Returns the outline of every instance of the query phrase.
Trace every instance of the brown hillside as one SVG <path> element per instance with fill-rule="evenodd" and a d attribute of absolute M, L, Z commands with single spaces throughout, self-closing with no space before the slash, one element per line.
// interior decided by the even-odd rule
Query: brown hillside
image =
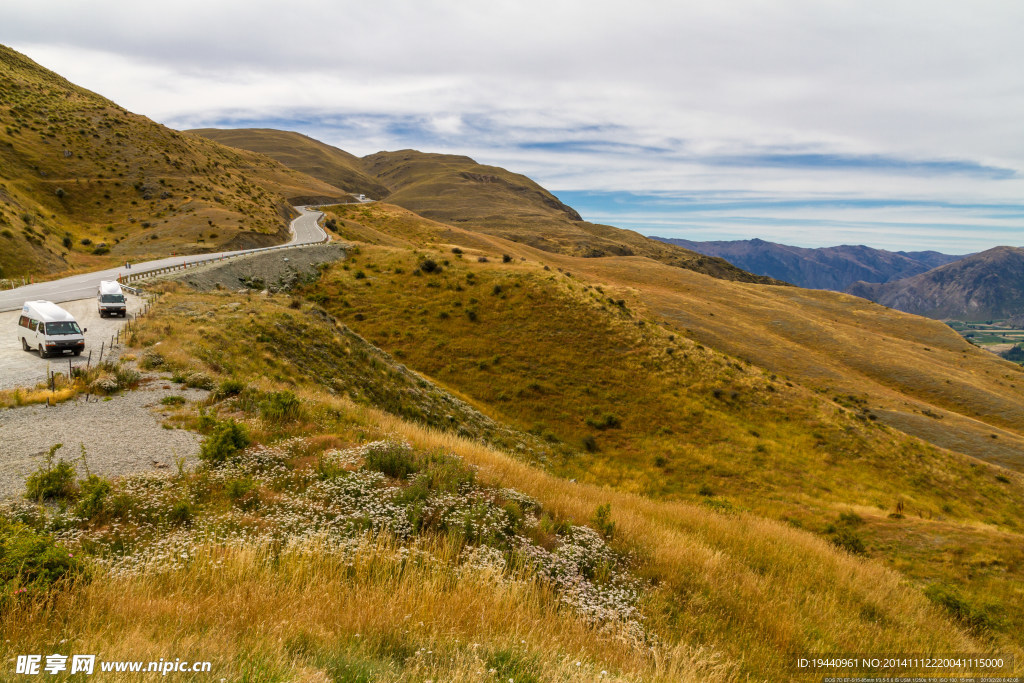
<path fill-rule="evenodd" d="M 679 267 L 725 279 L 753 282 L 776 283 L 770 278 L 753 275 L 734 266 L 723 259 L 701 255 L 683 248 L 658 242 L 633 231 L 583 221 L 577 212 L 528 177 L 497 167 L 479 164 L 469 157 L 404 150 L 393 152 L 381 152 L 362 158 L 363 167 L 391 189 L 389 202 L 409 209 L 425 217 L 529 245 L 541 250 L 585 257 L 640 255 Z"/>
<path fill-rule="evenodd" d="M 558 476 L 653 497 L 689 500 L 730 512 L 744 509 L 821 533 L 837 542 L 862 540 L 866 555 L 885 561 L 923 589 L 936 584 L 960 586 L 1003 634 L 1024 628 L 1024 598 L 1015 587 L 1024 576 L 1020 549 L 1022 476 L 1024 449 L 1024 371 L 970 346 L 943 325 L 836 293 L 723 281 L 639 257 L 580 258 L 551 253 L 430 220 L 380 202 L 370 206 L 329 207 L 329 222 L 344 239 L 363 243 L 307 290 L 307 296 L 369 341 L 497 421 L 531 433 L 548 445 L 534 460 Z M 533 450 L 523 445 L 515 451 L 523 458 Z"/>
<path fill-rule="evenodd" d="M 1024 471 L 1024 369 L 975 347 L 941 323 L 894 311 L 858 298 L 832 292 L 724 281 L 638 256 L 589 259 L 550 253 L 423 218 L 379 203 L 371 207 L 334 207 L 330 210 L 342 237 L 389 246 L 469 247 L 493 256 L 502 252 L 563 271 L 605 290 L 613 300 L 622 299 L 632 311 L 665 324 L 670 330 L 817 391 L 826 397 L 938 446 Z"/>
<path fill-rule="evenodd" d="M 179 133 L 133 113 L 44 69 L 16 51 L 0 45 L 0 278 L 87 270 L 130 259 L 270 244 L 286 239 L 291 197 L 341 198 L 345 194 L 337 188 L 293 170 L 262 155 L 235 150 L 197 136 Z"/>
<path fill-rule="evenodd" d="M 292 168 L 352 193 L 364 194 L 373 199 L 384 199 L 389 193 L 388 188 L 361 170 L 359 157 L 296 132 L 267 129 L 217 129 L 207 128 L 187 131 L 232 147 L 264 154 Z"/>

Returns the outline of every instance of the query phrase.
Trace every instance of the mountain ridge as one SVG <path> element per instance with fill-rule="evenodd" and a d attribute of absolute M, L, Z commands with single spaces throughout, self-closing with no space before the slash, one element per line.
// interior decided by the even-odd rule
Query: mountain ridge
<path fill-rule="evenodd" d="M 678 245 L 696 252 L 723 258 L 740 268 L 756 274 L 768 276 L 806 288 L 845 291 L 856 281 L 886 282 L 919 274 L 937 266 L 952 262 L 962 257 L 931 251 L 914 252 L 902 251 L 895 252 L 859 245 L 840 245 L 831 247 L 811 248 L 798 247 L 759 239 L 724 241 L 694 241 L 678 238 L 651 237 L 657 240 Z"/>
<path fill-rule="evenodd" d="M 885 283 L 856 282 L 849 287 L 848 293 L 906 312 L 933 318 L 967 320 L 999 319 L 1019 317 L 1024 309 L 1024 247 L 999 246 L 911 277 Z"/>

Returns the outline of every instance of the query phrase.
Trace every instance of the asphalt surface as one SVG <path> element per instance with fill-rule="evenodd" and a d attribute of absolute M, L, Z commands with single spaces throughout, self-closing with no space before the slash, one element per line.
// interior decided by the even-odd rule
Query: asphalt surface
<path fill-rule="evenodd" d="M 58 280 L 28 285 L 9 290 L 0 291 L 0 311 L 13 311 L 21 309 L 25 301 L 36 300 L 47 300 L 57 303 L 72 301 L 94 297 L 100 281 L 117 279 L 119 275 L 139 274 L 187 263 L 199 263 L 234 255 L 271 250 L 284 246 L 317 243 L 325 240 L 327 235 L 317 222 L 323 213 L 303 207 L 294 207 L 302 214 L 289 225 L 294 238 L 285 245 L 245 250 L 173 257 L 146 262 L 131 264 L 131 268 L 120 267 L 68 277 Z"/>

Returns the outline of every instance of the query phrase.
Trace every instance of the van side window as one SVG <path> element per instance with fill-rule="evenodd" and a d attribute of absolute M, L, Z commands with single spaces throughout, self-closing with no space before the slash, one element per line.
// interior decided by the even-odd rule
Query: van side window
<path fill-rule="evenodd" d="M 19 319 L 19 326 L 24 327 L 28 327 L 28 320 L 27 316 L 22 315 Z"/>
<path fill-rule="evenodd" d="M 29 328 L 33 331 L 37 331 L 39 323 L 35 320 L 30 320 L 29 324 Z"/>

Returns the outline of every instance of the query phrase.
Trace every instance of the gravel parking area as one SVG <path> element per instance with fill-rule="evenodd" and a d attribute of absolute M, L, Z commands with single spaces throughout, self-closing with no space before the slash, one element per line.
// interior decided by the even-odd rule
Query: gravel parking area
<path fill-rule="evenodd" d="M 208 392 L 192 389 L 185 390 L 155 375 L 148 375 L 139 389 L 114 396 L 107 400 L 94 398 L 87 403 L 83 397 L 48 408 L 41 404 L 0 411 L 0 500 L 23 496 L 25 479 L 43 463 L 50 447 L 58 442 L 65 445 L 57 454 L 70 461 L 80 459 L 80 443 L 85 445 L 90 471 L 107 477 L 154 471 L 175 471 L 175 457 L 185 457 L 190 464 L 195 462 L 201 438 L 198 434 L 181 429 L 166 429 L 161 425 L 164 412 L 159 400 L 168 395 L 182 396 L 189 402 L 203 399 Z M 79 476 L 85 476 L 79 461 Z"/>
<path fill-rule="evenodd" d="M 69 358 L 74 365 L 86 363 L 91 352 L 92 364 L 98 362 L 102 347 L 105 359 L 110 358 L 109 346 L 111 338 L 126 323 L 124 318 L 100 318 L 95 298 L 65 302 L 59 305 L 73 315 L 85 332 L 86 347 L 83 355 L 78 357 L 67 356 L 41 359 L 36 351 L 23 351 L 17 332 L 19 328 L 17 322 L 21 314 L 20 310 L 0 313 L 0 389 L 9 389 L 19 387 L 32 387 L 46 379 L 49 367 L 66 373 Z M 138 297 L 126 294 L 129 315 L 135 315 L 145 302 Z M 115 357 L 119 350 L 115 347 Z"/>

